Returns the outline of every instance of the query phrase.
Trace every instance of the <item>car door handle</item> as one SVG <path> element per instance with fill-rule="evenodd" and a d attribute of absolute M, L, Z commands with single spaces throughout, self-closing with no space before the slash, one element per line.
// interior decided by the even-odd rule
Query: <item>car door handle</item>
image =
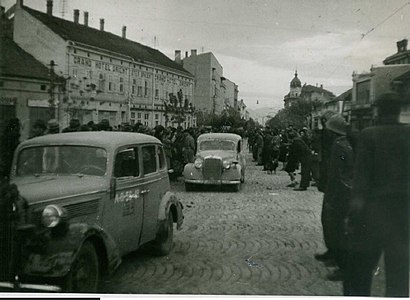
<path fill-rule="evenodd" d="M 146 190 L 142 190 L 140 193 L 143 195 L 148 193 L 151 191 L 148 189 Z"/>

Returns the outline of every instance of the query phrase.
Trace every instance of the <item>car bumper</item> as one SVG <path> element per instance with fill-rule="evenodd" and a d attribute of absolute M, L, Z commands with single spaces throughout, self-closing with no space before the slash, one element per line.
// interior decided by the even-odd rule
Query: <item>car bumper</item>
<path fill-rule="evenodd" d="M 210 180 L 192 179 L 185 179 L 185 183 L 199 184 L 220 185 L 231 185 L 240 184 L 240 180 L 222 180 L 224 179 L 218 180 Z"/>
<path fill-rule="evenodd" d="M 27 291 L 34 291 L 53 292 L 61 292 L 62 290 L 60 287 L 51 285 L 35 284 L 33 284 L 23 283 L 16 280 L 16 282 L 0 282 L 0 291 L 12 291 L 16 292 Z"/>

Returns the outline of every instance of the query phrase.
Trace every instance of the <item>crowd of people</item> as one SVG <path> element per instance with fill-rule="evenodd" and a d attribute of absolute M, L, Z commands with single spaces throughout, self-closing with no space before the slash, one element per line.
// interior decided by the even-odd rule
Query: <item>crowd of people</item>
<path fill-rule="evenodd" d="M 194 162 L 196 147 L 196 141 L 198 136 L 204 133 L 211 132 L 221 132 L 226 130 L 226 128 L 213 128 L 209 126 L 197 127 L 192 127 L 184 129 L 180 126 L 175 127 L 171 126 L 165 127 L 159 124 L 153 128 L 147 127 L 140 123 L 132 125 L 125 123 L 115 126 L 111 126 L 108 119 L 102 119 L 98 124 L 91 121 L 85 124 L 81 124 L 80 119 L 72 118 L 67 127 L 61 129 L 57 119 L 52 119 L 46 122 L 41 119 L 34 121 L 29 139 L 49 134 L 92 131 L 116 131 L 141 133 L 151 135 L 157 138 L 163 143 L 168 167 L 171 173 L 170 178 L 174 179 L 181 175 L 184 167 L 186 163 Z M 20 122 L 18 118 L 14 118 L 9 120 L 0 137 L 0 179 L 9 176 L 14 151 L 20 142 Z M 233 132 L 243 135 L 243 131 L 234 129 Z"/>
<path fill-rule="evenodd" d="M 342 115 L 327 110 L 321 117 L 321 129 L 310 130 L 305 127 L 298 130 L 292 126 L 282 129 L 269 128 L 234 132 L 248 138 L 248 147 L 256 164 L 261 166 L 269 174 L 276 173 L 276 169 L 280 167 L 289 174 L 290 180 L 288 187 L 293 187 L 297 191 L 305 191 L 313 185 L 324 194 L 321 218 L 324 241 L 327 249 L 326 253 L 316 254 L 315 258 L 329 266 L 336 266 L 334 272 L 328 275 L 328 280 L 343 281 L 344 295 L 361 296 L 370 296 L 373 273 L 383 252 L 386 275 L 386 295 L 390 297 L 401 296 L 409 296 L 409 214 L 410 126 L 399 123 L 401 100 L 394 92 L 380 96 L 376 102 L 378 119 L 377 125 L 358 132 L 351 131 Z M 72 119 L 68 127 L 60 130 L 58 122 L 53 119 L 46 123 L 40 120 L 34 122 L 31 138 L 53 133 L 66 132 L 113 130 L 146 133 L 154 136 L 163 142 L 169 169 L 173 170 L 175 177 L 181 175 L 185 164 L 194 161 L 196 148 L 196 140 L 199 135 L 214 130 L 206 127 L 200 128 L 164 127 L 159 125 L 152 129 L 139 124 L 133 126 L 126 124 L 113 128 L 106 119 L 97 124 L 92 123 L 82 124 L 76 119 Z M 1 138 L 0 149 L 1 156 L 0 161 L 1 178 L 9 175 L 14 150 L 20 142 L 20 123 L 18 119 L 11 119 L 5 129 Z M 296 181 L 298 168 L 301 176 L 300 182 Z"/>
<path fill-rule="evenodd" d="M 311 131 L 305 127 L 298 130 L 289 125 L 286 131 L 268 128 L 249 133 L 249 148 L 257 165 L 263 166 L 263 170 L 272 173 L 282 161 L 283 170 L 289 174 L 291 182 L 288 186 L 297 191 L 306 191 L 309 186 L 316 186 L 318 190 L 324 194 L 321 217 L 324 241 L 327 249 L 325 253 L 316 254 L 315 258 L 329 266 L 336 266 L 335 270 L 326 277 L 333 281 L 343 281 L 344 295 L 357 296 L 370 296 L 372 278 L 383 251 L 386 276 L 386 297 L 409 297 L 409 214 L 410 126 L 399 123 L 401 100 L 396 93 L 388 93 L 380 96 L 376 102 L 378 119 L 376 125 L 358 132 L 351 130 L 343 117 L 335 112 L 327 111 L 321 115 L 321 129 Z M 295 171 L 300 167 L 300 183 L 297 183 Z"/>

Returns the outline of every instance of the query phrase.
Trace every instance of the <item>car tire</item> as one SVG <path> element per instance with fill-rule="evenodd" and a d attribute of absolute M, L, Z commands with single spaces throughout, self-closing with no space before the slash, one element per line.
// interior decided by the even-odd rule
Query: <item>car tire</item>
<path fill-rule="evenodd" d="M 82 246 L 76 258 L 72 264 L 69 274 L 65 278 L 64 288 L 65 292 L 78 293 L 96 293 L 97 291 L 100 276 L 100 268 L 98 256 L 95 249 L 94 245 L 90 241 L 86 241 Z"/>
<path fill-rule="evenodd" d="M 185 189 L 188 193 L 188 191 L 193 191 L 194 189 L 194 184 L 186 182 L 185 185 Z"/>
<path fill-rule="evenodd" d="M 164 256 L 170 253 L 172 249 L 173 245 L 173 216 L 171 210 L 170 210 L 168 214 L 168 217 L 163 224 L 157 234 L 156 239 L 152 242 L 153 250 L 154 255 L 159 256 Z"/>

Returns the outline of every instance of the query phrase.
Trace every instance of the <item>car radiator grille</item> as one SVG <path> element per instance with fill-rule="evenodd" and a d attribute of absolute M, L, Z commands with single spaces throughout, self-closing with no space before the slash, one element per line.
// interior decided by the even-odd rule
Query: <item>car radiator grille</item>
<path fill-rule="evenodd" d="M 0 281 L 8 281 L 12 280 L 12 273 L 11 266 L 13 250 L 13 240 L 15 232 L 14 233 L 13 223 L 11 220 L 11 215 L 3 205 L 0 207 L 1 211 L 0 224 Z"/>
<path fill-rule="evenodd" d="M 221 178 L 222 170 L 222 160 L 218 158 L 207 158 L 204 160 L 203 167 L 203 173 L 204 179 L 214 180 L 218 180 Z"/>

